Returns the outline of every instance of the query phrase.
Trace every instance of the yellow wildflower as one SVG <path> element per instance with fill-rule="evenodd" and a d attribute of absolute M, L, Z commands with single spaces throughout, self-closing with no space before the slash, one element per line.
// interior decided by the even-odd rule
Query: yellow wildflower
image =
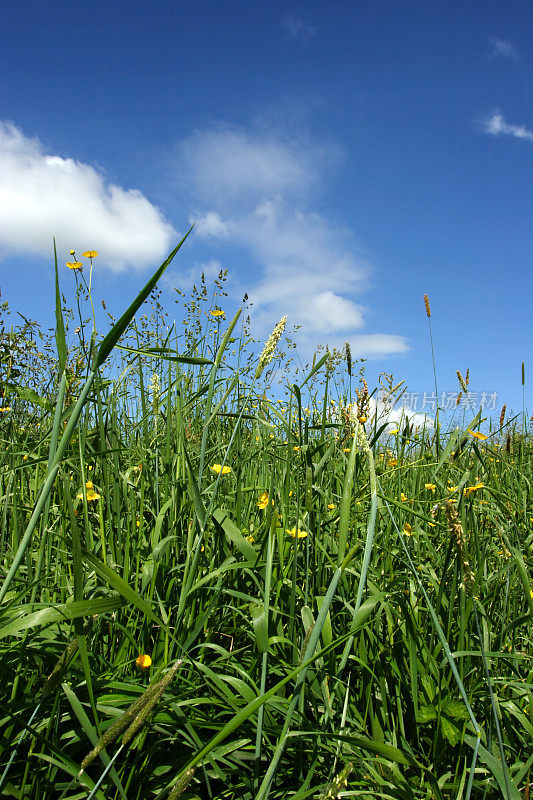
<path fill-rule="evenodd" d="M 336 507 L 337 506 L 333 503 L 329 503 L 327 507 L 330 511 L 335 509 Z"/>
<path fill-rule="evenodd" d="M 255 540 L 253 535 L 251 534 L 246 537 L 247 541 L 251 544 L 253 544 Z"/>
<path fill-rule="evenodd" d="M 214 309 L 216 310 L 211 310 L 209 313 L 214 317 L 221 317 L 225 316 L 225 312 L 219 309 Z"/>
<path fill-rule="evenodd" d="M 392 435 L 398 434 L 399 430 L 396 428 L 390 431 L 391 436 Z"/>
<path fill-rule="evenodd" d="M 81 270 L 83 266 L 84 265 L 80 262 L 74 261 L 76 262 L 66 262 L 66 265 L 69 269 L 74 270 Z"/>
<path fill-rule="evenodd" d="M 100 499 L 100 494 L 95 491 L 93 483 L 91 481 L 87 481 L 85 486 L 86 492 L 87 501 L 95 501 Z M 77 499 L 83 499 L 84 495 L 82 491 L 77 494 Z"/>
<path fill-rule="evenodd" d="M 359 423 L 363 424 L 367 421 L 367 417 L 366 415 L 362 415 L 358 417 L 358 419 Z"/>
<path fill-rule="evenodd" d="M 12 408 L 8 406 L 3 406 L 5 407 L 0 407 L 0 413 L 4 413 L 9 412 L 13 409 Z"/>
<path fill-rule="evenodd" d="M 294 527 L 292 530 L 286 529 L 286 533 L 287 533 L 294 538 L 298 537 L 298 539 L 307 537 L 308 533 L 305 531 L 303 531 Z"/>
<path fill-rule="evenodd" d="M 221 466 L 223 465 L 217 464 L 213 464 L 210 468 L 214 473 L 218 475 L 219 474 L 225 475 L 231 473 L 232 469 L 227 465 Z"/>
<path fill-rule="evenodd" d="M 454 493 L 457 489 L 459 487 L 455 486 L 449 486 L 448 485 L 447 490 L 450 493 Z"/>
<path fill-rule="evenodd" d="M 480 489 L 484 488 L 484 483 L 480 482 L 473 486 L 463 488 L 463 495 L 468 496 L 472 493 Z"/>
<path fill-rule="evenodd" d="M 299 452 L 301 449 L 301 447 L 299 446 L 294 446 L 293 449 L 295 452 Z"/>
<path fill-rule="evenodd" d="M 486 440 L 488 437 L 484 434 L 478 431 L 472 431 L 468 428 L 467 433 L 468 433 L 475 438 L 479 440 Z"/>
<path fill-rule="evenodd" d="M 393 467 L 397 466 L 398 462 L 396 458 L 390 458 L 387 463 L 389 467 Z"/>
<path fill-rule="evenodd" d="M 82 256 L 86 258 L 92 259 L 96 257 L 99 255 L 97 251 L 93 250 L 89 250 L 82 253 Z"/>
<path fill-rule="evenodd" d="M 400 497 L 401 497 L 401 501 L 405 503 L 406 502 L 408 502 L 408 498 L 402 491 Z"/>
<path fill-rule="evenodd" d="M 137 657 L 135 662 L 137 667 L 142 670 L 148 669 L 152 664 L 152 660 L 150 656 L 146 654 L 142 654 Z"/>
<path fill-rule="evenodd" d="M 436 485 L 431 483 L 424 483 L 425 489 L 430 490 L 434 493 L 436 489 Z"/>
<path fill-rule="evenodd" d="M 412 534 L 412 527 L 410 524 L 406 523 L 405 523 L 403 527 L 403 533 L 409 536 L 413 535 Z"/>
<path fill-rule="evenodd" d="M 69 253 L 71 256 L 75 256 L 75 250 L 70 250 Z"/>
<path fill-rule="evenodd" d="M 261 495 L 259 497 L 257 503 L 257 505 L 259 509 L 264 509 L 268 506 L 269 498 L 267 491 L 263 491 Z"/>

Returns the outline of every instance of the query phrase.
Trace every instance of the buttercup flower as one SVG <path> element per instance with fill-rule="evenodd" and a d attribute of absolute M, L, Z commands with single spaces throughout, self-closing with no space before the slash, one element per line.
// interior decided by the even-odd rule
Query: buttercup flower
<path fill-rule="evenodd" d="M 93 250 L 89 250 L 82 253 L 83 257 L 92 259 L 96 257 L 99 255 L 97 251 Z"/>
<path fill-rule="evenodd" d="M 410 524 L 406 523 L 405 522 L 403 529 L 403 533 L 409 536 L 413 535 L 412 534 L 412 527 Z"/>
<path fill-rule="evenodd" d="M 337 506 L 333 503 L 331 503 L 327 505 L 328 510 L 334 510 L 336 507 Z"/>
<path fill-rule="evenodd" d="M 436 489 L 436 485 L 431 483 L 426 483 L 425 485 L 424 483 L 425 489 L 430 490 L 434 493 Z"/>
<path fill-rule="evenodd" d="M 221 317 L 225 316 L 225 312 L 220 309 L 214 309 L 216 310 L 211 310 L 209 313 L 214 317 Z"/>
<path fill-rule="evenodd" d="M 69 269 L 74 270 L 81 270 L 83 266 L 84 265 L 80 262 L 74 261 L 76 262 L 66 262 L 66 265 Z"/>
<path fill-rule="evenodd" d="M 86 481 L 86 494 L 88 502 L 93 501 L 100 499 L 100 494 L 95 491 L 93 483 L 90 481 Z M 77 494 L 77 499 L 83 499 L 83 490 Z"/>
<path fill-rule="evenodd" d="M 393 467 L 397 466 L 398 462 L 396 458 L 390 458 L 387 463 L 389 467 Z"/>
<path fill-rule="evenodd" d="M 76 255 L 75 254 L 75 250 L 70 250 L 69 253 L 72 256 Z"/>
<path fill-rule="evenodd" d="M 265 490 L 259 497 L 257 503 L 258 508 L 261 509 L 265 509 L 268 505 L 269 500 L 269 496 L 267 492 Z"/>
<path fill-rule="evenodd" d="M 142 670 L 148 669 L 152 665 L 152 660 L 150 656 L 146 654 L 142 654 L 137 657 L 135 662 L 137 667 Z"/>
<path fill-rule="evenodd" d="M 478 431 L 472 431 L 469 429 L 466 431 L 473 437 L 479 440 L 486 440 L 488 437 L 484 434 Z"/>
<path fill-rule="evenodd" d="M 480 482 L 473 486 L 463 488 L 463 495 L 468 496 L 472 493 L 480 489 L 484 488 L 484 483 Z"/>
<path fill-rule="evenodd" d="M 401 501 L 405 503 L 406 502 L 408 502 L 408 498 L 402 491 L 400 497 L 401 497 Z"/>
<path fill-rule="evenodd" d="M 219 464 L 213 464 L 210 468 L 214 473 L 218 475 L 219 474 L 225 475 L 231 473 L 232 469 L 228 465 L 224 465 L 224 467 L 223 467 Z"/>
<path fill-rule="evenodd" d="M 292 530 L 286 529 L 286 533 L 287 533 L 294 538 L 298 538 L 298 539 L 307 537 L 308 535 L 309 534 L 305 531 L 300 530 L 295 527 L 296 528 L 290 529 Z"/>

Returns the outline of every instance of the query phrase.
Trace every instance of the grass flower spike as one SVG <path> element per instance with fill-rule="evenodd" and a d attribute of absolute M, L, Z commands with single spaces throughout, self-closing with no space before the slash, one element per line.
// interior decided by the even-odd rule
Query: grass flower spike
<path fill-rule="evenodd" d="M 270 335 L 264 347 L 260 357 L 258 366 L 255 375 L 256 380 L 260 377 L 265 367 L 269 364 L 273 357 L 278 343 L 285 328 L 287 320 L 287 315 L 283 316 Z"/>

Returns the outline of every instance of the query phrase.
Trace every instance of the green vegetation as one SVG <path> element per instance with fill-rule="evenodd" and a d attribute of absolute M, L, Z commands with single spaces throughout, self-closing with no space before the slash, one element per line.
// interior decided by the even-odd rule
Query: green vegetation
<path fill-rule="evenodd" d="M 204 283 L 185 304 L 184 325 L 167 327 L 155 287 L 179 246 L 104 338 L 89 334 L 96 323 L 90 288 L 77 266 L 76 314 L 65 310 L 57 281 L 55 351 L 30 320 L 15 330 L 0 324 L 1 547 L 0 612 L 1 685 L 0 796 L 36 800 L 87 798 L 213 798 L 228 800 L 279 798 L 525 798 L 533 756 L 533 591 L 529 576 L 533 556 L 532 439 L 525 421 L 502 421 L 488 437 L 479 433 L 480 414 L 465 428 L 415 431 L 405 422 L 395 431 L 370 415 L 364 373 L 338 354 L 319 353 L 279 402 L 270 389 L 286 366 L 281 323 L 259 356 L 254 356 L 244 313 L 225 320 L 222 274 L 211 297 Z M 152 298 L 152 316 L 133 317 L 147 298 Z M 331 398 L 340 410 L 335 418 L 329 412 Z"/>

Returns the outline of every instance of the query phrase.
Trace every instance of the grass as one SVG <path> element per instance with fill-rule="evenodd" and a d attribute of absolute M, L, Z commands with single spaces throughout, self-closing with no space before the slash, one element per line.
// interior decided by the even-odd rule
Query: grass
<path fill-rule="evenodd" d="M 102 341 L 85 334 L 82 283 L 76 295 L 80 331 L 76 348 L 66 345 L 75 319 L 62 307 L 58 283 L 56 344 L 52 382 L 37 389 L 32 337 L 2 330 L 2 383 L 0 499 L 2 548 L 1 585 L 0 796 L 46 800 L 85 798 L 273 798 L 527 798 L 533 720 L 532 463 L 533 442 L 526 420 L 503 422 L 485 440 L 472 436 L 480 417 L 450 431 L 414 430 L 406 423 L 394 434 L 364 413 L 368 397 L 362 376 L 354 395 L 359 412 L 331 417 L 330 398 L 345 408 L 351 399 L 352 365 L 320 353 L 279 404 L 271 388 L 287 362 L 280 345 L 269 365 L 252 353 L 245 316 L 204 315 L 223 296 L 222 275 L 211 298 L 204 284 L 187 302 L 183 333 L 164 324 L 155 287 L 169 259 Z M 156 316 L 132 320 L 149 296 Z M 148 670 L 136 666 L 141 653 L 152 658 Z"/>

